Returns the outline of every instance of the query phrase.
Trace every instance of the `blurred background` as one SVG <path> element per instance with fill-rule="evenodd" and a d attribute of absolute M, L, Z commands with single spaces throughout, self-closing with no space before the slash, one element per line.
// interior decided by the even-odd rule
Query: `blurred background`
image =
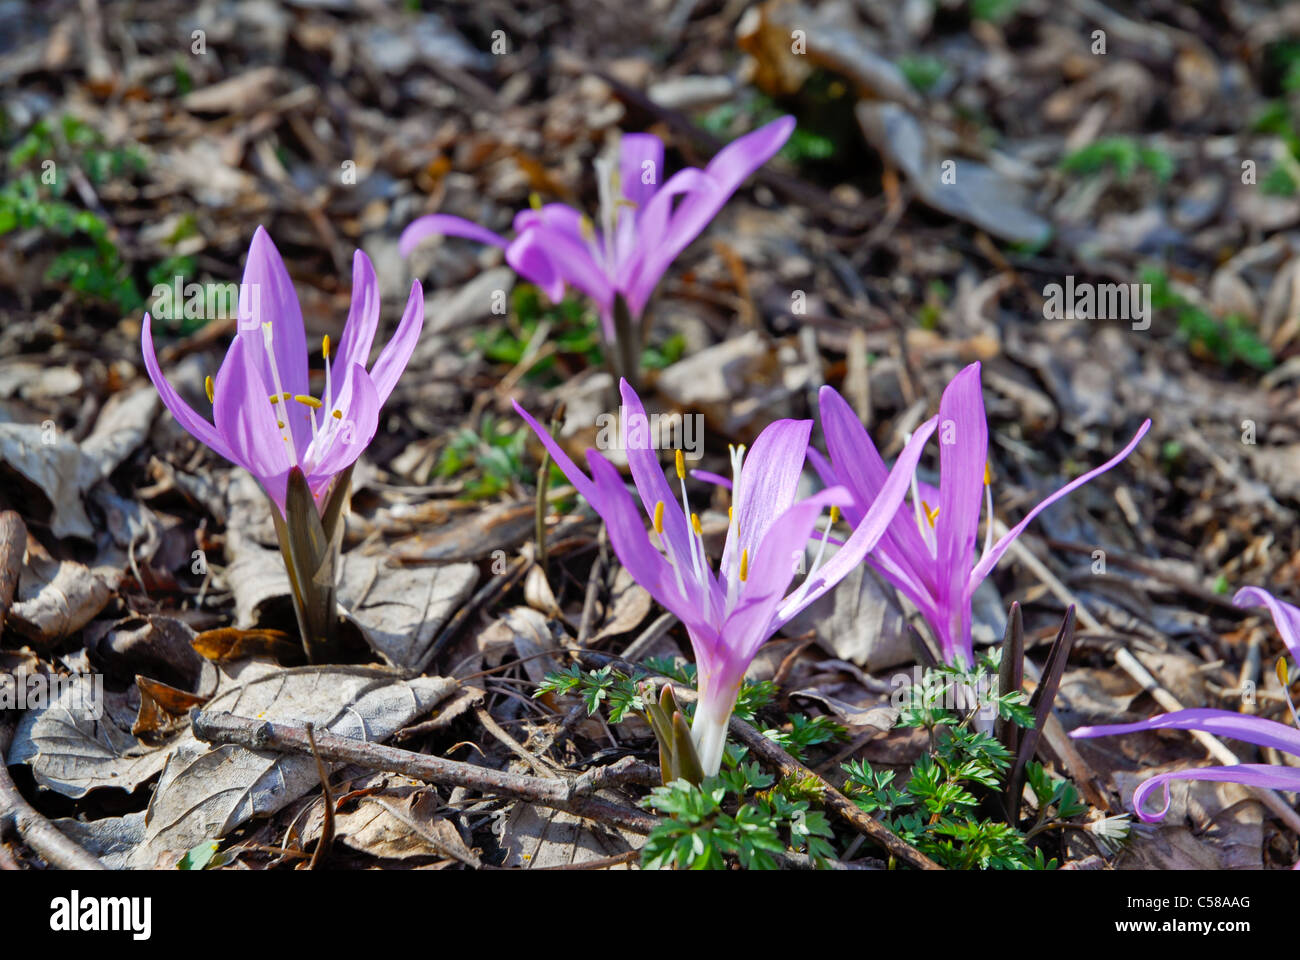
<path fill-rule="evenodd" d="M 772 417 L 813 415 L 819 385 L 837 386 L 890 457 L 961 366 L 981 359 L 998 516 L 1015 520 L 1057 484 L 1107 459 L 1150 416 L 1156 426 L 1127 463 L 1043 515 L 1025 541 L 1052 572 L 1053 587 L 1010 557 L 981 596 L 980 637 L 997 638 L 1010 600 L 1022 601 L 1030 634 L 1049 639 L 1071 597 L 1106 625 L 1082 638 L 1060 694 L 1069 723 L 1111 721 L 1151 707 L 1109 661 L 1118 636 L 1188 705 L 1231 701 L 1250 662 L 1261 691 L 1278 683 L 1266 667 L 1280 649 L 1275 634 L 1228 603 L 1238 586 L 1261 584 L 1294 601 L 1300 561 L 1300 358 L 1300 5 L 1242 0 L 932 0 L 796 2 L 732 0 L 386 3 L 375 0 L 0 2 L 0 507 L 18 510 L 39 550 L 87 565 L 90 619 L 149 608 L 177 611 L 197 629 L 286 618 L 191 569 L 195 549 L 221 554 L 238 522 L 230 468 L 162 415 L 141 366 L 141 316 L 152 307 L 161 366 L 198 410 L 236 322 L 202 299 L 193 311 L 156 311 L 158 297 L 238 280 L 253 230 L 264 225 L 289 264 L 312 341 L 342 331 L 356 247 L 374 260 L 390 332 L 414 277 L 427 292 L 425 333 L 357 480 L 347 546 L 405 561 L 477 564 L 529 541 L 538 458 L 508 406 L 514 396 L 542 415 L 566 402 L 565 443 L 588 446 L 609 396 L 597 315 L 577 294 L 554 306 L 504 266 L 500 251 L 455 238 L 423 244 L 408 261 L 396 249 L 400 230 L 422 213 L 451 212 L 505 233 L 532 196 L 597 210 L 592 162 L 621 132 L 653 131 L 668 143 L 668 171 L 705 164 L 721 145 L 787 112 L 799 120 L 795 134 L 667 274 L 649 311 L 647 396 L 655 407 L 702 414 L 709 428 L 704 468 L 726 472 L 726 443 L 749 441 Z M 826 654 L 871 672 L 911 660 L 903 612 L 877 582 L 864 580 L 805 624 Z M 554 580 L 559 606 L 581 605 L 590 553 Z M 1257 817 L 1251 838 L 1214 854 L 1223 866 L 1266 846 Z M 1085 748 L 1120 765 L 1130 745 L 1097 740 Z M 769 673 L 790 649 L 774 643 Z"/>

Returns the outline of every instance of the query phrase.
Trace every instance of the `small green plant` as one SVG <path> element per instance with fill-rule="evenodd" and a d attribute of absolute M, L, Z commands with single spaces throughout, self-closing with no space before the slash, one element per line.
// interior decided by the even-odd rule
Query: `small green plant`
<path fill-rule="evenodd" d="M 1270 370 L 1274 364 L 1274 358 L 1269 347 L 1240 315 L 1230 314 L 1220 320 L 1174 291 L 1165 272 L 1157 267 L 1148 267 L 1140 273 L 1140 282 L 1151 285 L 1151 309 L 1169 310 L 1174 313 L 1180 335 L 1196 352 L 1212 358 L 1225 367 L 1240 362 L 1259 370 Z"/>
<path fill-rule="evenodd" d="M 1094 175 L 1108 168 L 1113 170 L 1122 182 L 1128 182 L 1137 170 L 1144 169 L 1151 173 L 1158 182 L 1165 183 L 1171 179 L 1176 169 L 1175 160 L 1166 152 L 1156 148 L 1143 146 L 1131 137 L 1113 136 L 1101 138 L 1071 153 L 1060 162 L 1061 169 L 1066 172 L 1086 176 Z"/>
<path fill-rule="evenodd" d="M 505 426 L 490 414 L 484 414 L 477 431 L 465 427 L 455 433 L 441 453 L 433 471 L 435 478 L 448 479 L 466 472 L 465 494 L 469 499 L 476 500 L 494 497 L 531 478 L 532 474 L 525 466 L 522 459 L 526 431 L 513 425 Z M 561 474 L 557 482 L 564 482 Z"/>
<path fill-rule="evenodd" d="M 942 60 L 932 56 L 921 54 L 901 56 L 897 61 L 897 65 L 910 84 L 921 93 L 928 93 L 942 80 L 947 70 Z"/>
<path fill-rule="evenodd" d="M 643 868 L 725 869 L 733 859 L 746 869 L 777 869 L 778 858 L 790 851 L 805 853 L 818 867 L 834 856 L 833 833 L 824 812 L 814 809 L 799 782 L 787 779 L 777 783 L 755 763 L 744 762 L 745 748 L 728 746 L 719 775 L 695 786 L 682 779 L 654 789 L 642 804 L 669 817 L 651 832 L 642 851 Z"/>
<path fill-rule="evenodd" d="M 975 20 L 987 21 L 1000 24 L 1005 22 L 1015 15 L 1021 4 L 1021 0 L 970 0 L 969 7 L 971 18 Z"/>
<path fill-rule="evenodd" d="M 101 184 L 113 179 L 133 177 L 144 169 L 144 157 L 136 147 L 108 147 L 99 133 L 79 119 L 66 115 L 56 123 L 44 119 L 35 123 L 7 150 L 6 163 L 11 177 L 0 189 L 0 236 L 15 229 L 44 229 L 63 237 L 84 236 L 90 244 L 69 247 L 57 253 L 44 278 L 52 283 L 63 283 L 82 296 L 114 306 L 123 314 L 141 311 L 144 305 L 130 267 L 120 256 L 107 224 L 97 213 L 81 209 L 64 199 L 69 192 L 68 166 L 79 168 L 91 183 Z"/>
<path fill-rule="evenodd" d="M 996 659 L 985 657 L 973 671 L 943 665 L 924 672 L 919 683 L 908 688 L 900 708 L 900 725 L 927 730 L 930 747 L 913 765 L 906 783 L 896 784 L 894 771 L 876 771 L 864 760 L 845 763 L 846 793 L 863 810 L 876 816 L 896 834 L 944 866 L 957 869 L 1051 869 L 1057 863 L 1028 841 L 1038 832 L 1061 825 L 1087 811 L 1066 781 L 1051 781 L 1046 800 L 1039 803 L 1040 818 L 1028 834 L 1002 818 L 982 816 L 988 799 L 1001 793 L 1013 759 L 1011 752 L 991 735 L 971 726 L 977 716 L 992 713 L 1023 728 L 1033 726 L 1033 715 L 1019 690 L 1006 694 L 995 692 Z M 1042 768 L 1031 764 L 1043 784 L 1050 779 Z"/>

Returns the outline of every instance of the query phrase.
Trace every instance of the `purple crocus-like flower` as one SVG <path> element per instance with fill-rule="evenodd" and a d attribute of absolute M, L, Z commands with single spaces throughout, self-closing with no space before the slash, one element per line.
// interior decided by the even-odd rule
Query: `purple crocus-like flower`
<path fill-rule="evenodd" d="M 1127 457 L 1150 427 L 1148 419 L 1119 455 L 1070 482 L 1038 504 L 1000 540 L 993 541 L 991 478 L 987 463 L 988 432 L 977 361 L 963 369 L 944 390 L 939 408 L 940 482 L 938 489 L 913 478 L 910 507 L 899 510 L 867 562 L 914 604 L 935 633 L 944 662 L 955 663 L 960 657 L 968 667 L 974 663 L 971 629 L 972 595 L 1010 545 L 1042 510 Z M 847 402 L 830 386 L 820 391 L 822 422 L 830 460 L 810 449 L 810 457 L 826 484 L 842 484 L 854 494 L 854 504 L 844 510 L 850 525 L 857 525 L 890 474 L 870 438 Z M 981 511 L 987 512 L 982 553 L 975 555 Z"/>
<path fill-rule="evenodd" d="M 606 339 L 615 341 L 615 299 L 621 295 L 634 321 L 638 321 L 655 287 L 671 262 L 703 231 L 743 182 L 782 147 L 796 126 L 793 118 L 784 116 L 724 147 L 703 170 L 688 168 L 661 182 L 665 144 L 650 134 L 623 134 L 618 164 L 604 159 L 596 161 L 600 202 L 599 221 L 594 224 L 578 210 L 560 203 L 534 206 L 515 215 L 513 241 L 474 223 L 452 215 L 436 214 L 418 218 L 403 231 L 399 252 L 406 257 L 423 239 L 437 234 L 462 237 L 503 248 L 508 263 L 519 275 L 541 288 L 554 303 L 562 299 L 566 283 L 584 293 L 598 306 Z"/>
<path fill-rule="evenodd" d="M 321 398 L 311 396 L 305 328 L 299 304 L 284 263 L 266 231 L 260 226 L 252 239 L 240 289 L 238 331 L 215 377 L 206 381 L 213 410 L 212 422 L 191 408 L 164 376 L 155 355 L 149 314 L 143 318 L 142 347 L 147 372 L 167 408 L 188 432 L 220 455 L 251 472 L 283 515 L 289 472 L 300 468 L 319 507 L 334 478 L 353 464 L 376 434 L 379 412 L 406 366 L 424 323 L 422 286 L 415 281 L 398 329 L 370 369 L 366 369 L 378 323 L 381 296 L 370 260 L 359 249 L 354 255 L 354 285 L 349 316 L 331 363 L 328 335 L 321 348 L 326 359 L 324 392 Z"/>
<path fill-rule="evenodd" d="M 516 410 L 528 422 L 562 471 L 606 522 L 611 544 L 627 571 L 660 603 L 682 621 L 690 636 L 698 667 L 698 700 L 691 733 L 704 775 L 718 773 L 728 724 L 744 673 L 762 644 L 790 619 L 841 580 L 877 542 L 901 503 L 925 441 L 934 429 L 933 419 L 920 427 L 879 489 L 874 503 L 865 506 L 857 529 L 823 566 L 820 553 L 801 585 L 788 591 L 822 510 L 849 506 L 852 498 L 844 487 L 833 487 L 804 500 L 794 500 L 811 430 L 811 421 L 779 420 L 763 430 L 746 456 L 743 447 L 732 449 L 733 501 L 724 550 L 716 572 L 706 555 L 698 517 L 689 510 L 682 453 L 677 451 L 678 491 L 669 484 L 653 447 L 644 407 L 625 380 L 620 384 L 627 423 L 627 457 L 640 501 L 638 508 L 615 467 L 595 449 L 587 451 L 590 478 L 575 464 L 537 421 L 516 404 Z M 652 542 L 645 526 L 648 517 L 660 546 Z M 824 547 L 831 522 L 821 534 Z"/>
<path fill-rule="evenodd" d="M 1164 729 L 1195 730 L 1276 749 L 1300 758 L 1300 729 L 1268 719 L 1219 709 L 1199 708 L 1180 710 L 1135 723 L 1082 727 L 1071 732 L 1071 737 L 1088 738 Z M 1133 804 L 1138 816 L 1145 822 L 1159 822 L 1168 812 L 1170 804 L 1169 782 L 1173 780 L 1200 780 L 1237 783 L 1248 786 L 1300 792 L 1300 768 L 1265 764 L 1243 763 L 1238 765 L 1201 767 L 1159 774 L 1142 782 L 1135 790 Z M 1278 629 L 1293 657 L 1300 659 L 1300 609 L 1279 600 L 1260 588 L 1249 587 L 1239 590 L 1233 601 L 1239 607 L 1268 606 Z M 1147 812 L 1143 800 L 1158 786 L 1164 789 L 1164 806 L 1157 812 Z M 1288 671 L 1280 666 L 1279 672 L 1293 720 L 1300 728 L 1300 719 L 1286 686 Z"/>

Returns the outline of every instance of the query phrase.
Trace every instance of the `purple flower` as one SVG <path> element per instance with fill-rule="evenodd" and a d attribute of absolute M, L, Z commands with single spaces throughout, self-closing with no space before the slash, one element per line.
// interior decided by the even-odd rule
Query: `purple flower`
<path fill-rule="evenodd" d="M 319 507 L 335 476 L 352 465 L 376 434 L 379 412 L 409 360 L 423 324 L 423 296 L 419 282 L 414 283 L 399 328 L 367 372 L 367 365 L 378 323 L 381 296 L 370 260 L 359 249 L 354 255 L 354 285 L 350 312 L 331 364 L 326 362 L 323 398 L 311 397 L 305 329 L 299 304 L 284 263 L 266 231 L 259 226 L 252 240 L 240 289 L 238 331 L 215 377 L 206 381 L 214 418 L 211 422 L 191 408 L 162 374 L 153 346 L 150 315 L 143 317 L 142 347 L 146 368 L 166 407 L 189 433 L 225 458 L 251 472 L 283 515 L 288 476 L 294 467 L 300 468 Z M 327 361 L 331 353 L 327 335 L 321 347 Z"/>
<path fill-rule="evenodd" d="M 624 380 L 620 385 L 628 423 L 627 456 L 641 506 L 636 504 L 615 467 L 596 450 L 586 451 L 591 478 L 582 472 L 542 426 L 516 403 L 516 410 L 531 426 L 563 472 L 606 523 L 612 547 L 627 570 L 656 600 L 681 620 L 689 633 L 698 668 L 698 700 L 691 733 L 705 776 L 718 773 L 727 726 L 743 676 L 761 645 L 791 618 L 840 581 L 876 543 L 900 505 L 925 441 L 934 429 L 933 419 L 919 428 L 848 541 L 823 565 L 820 554 L 800 587 L 788 589 L 823 508 L 833 508 L 822 535 L 823 547 L 837 508 L 850 505 L 848 490 L 835 486 L 807 499 L 794 501 L 811 430 L 811 421 L 779 420 L 764 428 L 746 457 L 744 447 L 732 449 L 733 505 L 723 554 L 716 573 L 705 553 L 698 517 L 688 507 L 683 456 L 677 451 L 678 491 L 669 484 L 651 442 L 646 415 L 637 395 Z M 659 547 L 647 535 L 647 518 L 655 531 Z"/>
<path fill-rule="evenodd" d="M 1078 728 L 1070 733 L 1073 738 L 1088 738 L 1162 729 L 1195 730 L 1276 749 L 1300 757 L 1300 730 L 1276 721 L 1219 709 L 1200 708 L 1180 710 L 1135 723 Z M 1135 790 L 1133 804 L 1138 816 L 1145 822 L 1160 821 L 1168 812 L 1170 804 L 1169 780 L 1201 780 L 1237 783 L 1260 788 L 1300 791 L 1300 767 L 1242 763 L 1237 765 L 1204 767 L 1159 774 L 1144 781 Z M 1242 607 L 1265 605 L 1270 609 L 1277 627 L 1292 655 L 1300 659 L 1300 609 L 1278 600 L 1262 589 L 1247 586 L 1235 594 L 1234 603 Z M 1144 799 L 1158 786 L 1164 789 L 1164 807 L 1152 814 L 1143 808 Z M 1286 692 L 1293 719 L 1299 727 L 1300 720 L 1290 694 Z M 1288 675 L 1284 667 L 1278 671 L 1284 682 Z"/>
<path fill-rule="evenodd" d="M 974 662 L 971 629 L 972 595 L 1006 550 L 1036 515 L 1060 498 L 1125 459 L 1150 427 L 1148 419 L 1119 455 L 1069 483 L 1039 503 L 1002 538 L 994 542 L 992 534 L 992 498 L 988 466 L 988 433 L 977 361 L 961 371 L 944 390 L 939 409 L 940 481 L 938 489 L 913 478 L 910 507 L 900 509 L 867 562 L 916 606 L 934 632 L 945 662 L 954 663 L 960 658 L 970 667 Z M 850 525 L 861 523 L 865 507 L 875 502 L 889 473 L 879 453 L 849 405 L 829 386 L 820 391 L 822 422 L 830 460 L 810 449 L 810 457 L 826 484 L 842 484 L 852 492 L 855 502 L 844 511 Z M 981 510 L 988 512 L 982 553 L 975 555 Z"/>
<path fill-rule="evenodd" d="M 780 149 L 795 128 L 794 118 L 784 116 L 724 147 L 702 171 L 691 167 L 678 172 L 660 186 L 664 154 L 664 142 L 649 134 L 623 134 L 617 171 L 611 160 L 596 161 L 601 215 L 596 225 L 574 208 L 556 202 L 519 212 L 514 219 L 515 238 L 510 241 L 479 225 L 452 215 L 436 214 L 418 218 L 404 230 L 400 239 L 401 256 L 407 256 L 424 238 L 439 234 L 463 237 L 504 249 L 507 262 L 519 275 L 541 288 L 554 303 L 562 299 L 566 283 L 584 293 L 599 307 L 606 340 L 615 341 L 615 300 L 621 295 L 634 321 L 638 321 L 655 287 L 671 262 L 702 232 L 742 183 Z"/>

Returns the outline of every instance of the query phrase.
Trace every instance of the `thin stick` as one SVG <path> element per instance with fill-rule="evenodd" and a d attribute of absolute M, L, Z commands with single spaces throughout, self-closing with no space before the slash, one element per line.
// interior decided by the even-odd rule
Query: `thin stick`
<path fill-rule="evenodd" d="M 398 773 L 420 781 L 461 787 L 478 792 L 539 804 L 593 820 L 607 822 L 636 833 L 647 834 L 661 822 L 659 818 L 634 808 L 582 794 L 575 782 L 516 774 L 321 732 L 315 735 L 317 750 L 322 759 L 332 762 L 353 763 L 369 769 Z M 236 716 L 228 713 L 206 714 L 195 708 L 190 715 L 195 737 L 213 744 L 232 743 L 251 749 L 311 754 L 311 747 L 303 727 Z"/>
<path fill-rule="evenodd" d="M 779 746 L 743 720 L 732 716 L 729 727 L 731 734 L 755 755 L 780 771 L 783 776 L 794 776 L 802 778 L 815 778 L 822 790 L 822 802 L 861 834 L 874 842 L 893 856 L 913 867 L 925 870 L 942 870 L 940 866 L 923 853 L 908 844 L 875 819 L 866 813 L 818 774 L 796 760 Z"/>
<path fill-rule="evenodd" d="M 13 730 L 7 725 L 0 724 L 0 836 L 12 829 L 16 830 L 29 847 L 51 865 L 59 869 L 98 870 L 106 869 L 103 863 L 57 829 L 21 796 L 8 773 L 5 758 Z"/>

